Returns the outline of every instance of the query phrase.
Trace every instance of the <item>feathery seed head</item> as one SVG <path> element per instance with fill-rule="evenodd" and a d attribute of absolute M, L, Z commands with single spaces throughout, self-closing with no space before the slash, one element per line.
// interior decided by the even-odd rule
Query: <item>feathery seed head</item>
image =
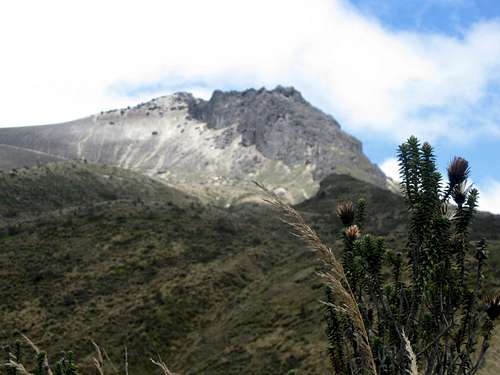
<path fill-rule="evenodd" d="M 353 201 L 343 201 L 338 204 L 336 210 L 337 215 L 340 219 L 345 227 L 347 227 L 353 224 L 355 216 Z"/>
<path fill-rule="evenodd" d="M 490 319 L 493 320 L 500 316 L 500 295 L 496 297 L 490 297 L 486 299 L 486 312 Z"/>
<path fill-rule="evenodd" d="M 454 157 L 450 163 L 447 170 L 448 174 L 449 184 L 453 187 L 465 181 L 469 177 L 470 171 L 469 164 L 467 160 L 461 157 Z"/>
<path fill-rule="evenodd" d="M 347 238 L 348 239 L 352 241 L 356 240 L 360 235 L 360 231 L 357 225 L 352 225 L 347 228 L 346 228 L 344 233 Z"/>

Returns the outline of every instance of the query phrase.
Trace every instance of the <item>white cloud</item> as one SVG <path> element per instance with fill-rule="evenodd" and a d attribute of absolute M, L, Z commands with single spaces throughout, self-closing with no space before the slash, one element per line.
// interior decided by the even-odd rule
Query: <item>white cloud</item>
<path fill-rule="evenodd" d="M 479 209 L 483 211 L 488 211 L 496 214 L 500 214 L 500 181 L 492 180 L 487 181 L 481 185 L 482 187 L 479 191 Z"/>
<path fill-rule="evenodd" d="M 400 140 L 412 133 L 427 139 L 446 137 L 469 139 L 486 134 L 500 138 L 500 127 L 496 121 L 495 105 L 483 106 L 483 102 L 491 99 L 491 89 L 500 84 L 500 21 L 478 23 L 464 33 L 463 39 L 432 34 L 398 33 L 386 29 L 374 19 L 362 15 L 344 1 L 316 0 L 313 7 L 310 0 L 255 0 L 249 1 L 217 0 L 208 2 L 201 0 L 87 1 L 83 2 L 19 0 L 0 4 L 0 44 L 3 48 L 0 63 L 0 126 L 47 123 L 67 120 L 110 108 L 129 105 L 174 87 L 187 87 L 206 96 L 207 90 L 223 86 L 242 87 L 283 84 L 297 86 L 309 98 L 333 114 L 351 129 L 382 134 Z M 127 88 L 137 93 L 131 97 L 116 88 Z M 139 89 L 148 85 L 155 87 L 160 82 L 160 89 Z M 474 118 L 474 127 L 467 125 Z"/>
<path fill-rule="evenodd" d="M 386 176 L 391 178 L 395 181 L 399 182 L 400 181 L 399 168 L 398 160 L 394 158 L 390 158 L 385 160 L 380 164 L 380 169 L 383 171 Z"/>

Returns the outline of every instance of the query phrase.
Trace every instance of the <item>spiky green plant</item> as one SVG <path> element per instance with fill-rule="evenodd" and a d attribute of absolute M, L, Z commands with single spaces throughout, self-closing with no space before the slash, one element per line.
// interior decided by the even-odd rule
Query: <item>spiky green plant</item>
<path fill-rule="evenodd" d="M 472 247 L 469 231 L 478 201 L 478 191 L 466 184 L 471 170 L 467 161 L 459 157 L 454 158 L 448 168 L 448 183 L 444 184 L 436 165 L 433 149 L 428 143 L 421 144 L 416 137 L 410 137 L 398 150 L 401 179 L 401 186 L 408 208 L 408 233 L 405 249 L 388 249 L 384 240 L 361 232 L 367 215 L 365 209 L 366 203 L 362 198 L 356 205 L 348 201 L 339 202 L 337 213 L 344 227 L 341 233 L 343 244 L 342 264 L 338 266 L 332 252 L 319 250 L 325 247 L 295 211 L 275 197 L 270 198 L 271 203 L 280 210 L 294 233 L 322 256 L 326 267 L 330 267 L 335 272 L 326 271 L 327 293 L 325 315 L 329 345 L 328 349 L 334 375 L 357 374 L 361 371 L 385 375 L 416 374 L 419 367 L 422 374 L 457 375 L 475 375 L 484 360 L 493 331 L 495 319 L 500 315 L 500 297 L 487 299 L 482 283 L 484 265 L 487 259 L 486 241 L 482 240 Z M 345 294 L 351 294 L 356 306 L 345 303 Z M 360 345 L 365 334 L 368 346 Z M 358 322 L 357 312 L 361 315 L 362 323 Z"/>
<path fill-rule="evenodd" d="M 464 158 L 454 157 L 448 168 L 448 183 L 444 185 L 436 164 L 433 149 L 428 143 L 421 144 L 414 136 L 399 147 L 399 160 L 402 190 L 408 207 L 409 224 L 406 249 L 387 250 L 384 240 L 360 232 L 361 222 L 346 222 L 342 216 L 344 207 L 353 207 L 352 203 L 343 202 L 339 205 L 338 214 L 344 225 L 343 236 L 344 240 L 343 265 L 369 332 L 369 338 L 379 374 L 405 374 L 411 366 L 406 348 L 410 342 L 423 374 L 455 374 L 472 375 L 476 373 L 484 359 L 494 327 L 494 321 L 500 313 L 497 309 L 500 300 L 496 298 L 485 301 L 486 296 L 482 286 L 483 270 L 486 259 L 486 243 L 483 239 L 473 248 L 469 237 L 470 227 L 478 202 L 478 191 L 466 184 L 470 171 L 468 162 Z M 349 324 L 339 312 L 331 311 L 328 320 L 328 325 L 332 321 L 343 322 L 335 335 L 329 335 L 330 347 L 337 348 L 350 340 Z M 338 357 L 331 356 L 336 375 L 353 371 L 338 370 Z M 364 204 L 360 213 L 350 212 L 350 217 L 364 217 Z M 391 278 L 383 278 L 383 269 L 391 269 Z M 357 234 L 352 235 L 354 226 Z"/>

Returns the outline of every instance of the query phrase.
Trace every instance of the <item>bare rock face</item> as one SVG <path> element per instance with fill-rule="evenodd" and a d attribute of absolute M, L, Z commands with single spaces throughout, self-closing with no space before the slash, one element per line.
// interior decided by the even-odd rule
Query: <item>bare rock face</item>
<path fill-rule="evenodd" d="M 64 124 L 0 129 L 0 148 L 16 150 L 8 154 L 0 166 L 19 167 L 49 160 L 80 159 L 136 170 L 188 190 L 228 202 L 245 196 L 253 189 L 251 181 L 256 180 L 284 191 L 294 203 L 312 196 L 317 190 L 321 179 L 333 173 L 346 174 L 386 188 L 386 179 L 382 172 L 365 157 L 359 141 L 342 131 L 335 119 L 310 105 L 296 89 L 278 86 L 275 90 L 252 89 L 241 92 L 229 92 L 215 91 L 209 101 L 197 99 L 188 93 L 179 93 L 155 99 L 132 108 L 109 111 Z"/>
<path fill-rule="evenodd" d="M 315 178 L 321 178 L 329 174 L 352 168 L 363 170 L 366 174 L 366 179 L 383 184 L 385 179 L 382 173 L 368 161 L 362 153 L 361 142 L 342 131 L 337 121 L 333 118 L 310 105 L 296 89 L 278 86 L 275 90 L 269 91 L 264 89 L 256 90 L 252 89 L 241 92 L 229 92 L 215 91 L 209 102 L 199 101 L 191 105 L 191 110 L 195 118 L 206 123 L 209 128 L 218 129 L 230 128 L 225 134 L 228 141 L 240 136 L 242 146 L 254 146 L 264 157 L 274 160 L 279 160 L 288 165 L 313 164 Z M 232 131 L 235 125 L 237 132 Z"/>

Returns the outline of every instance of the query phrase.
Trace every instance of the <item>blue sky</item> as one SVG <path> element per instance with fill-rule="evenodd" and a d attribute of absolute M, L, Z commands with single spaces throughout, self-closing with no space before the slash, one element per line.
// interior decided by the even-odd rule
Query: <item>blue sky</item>
<path fill-rule="evenodd" d="M 208 2 L 204 0 L 111 0 L 105 1 L 19 0 L 0 4 L 0 44 L 3 48 L 0 63 L 0 102 L 0 127 L 62 122 L 112 108 L 122 107 L 177 91 L 189 91 L 206 99 L 214 89 L 245 89 L 251 87 L 273 87 L 279 84 L 294 86 L 314 105 L 337 118 L 344 129 L 360 139 L 368 156 L 389 174 L 394 174 L 394 161 L 397 145 L 413 134 L 435 146 L 440 164 L 443 168 L 454 155 L 462 155 L 471 161 L 474 182 L 482 192 L 482 208 L 500 213 L 500 26 L 500 0 L 216 0 Z"/>
<path fill-rule="evenodd" d="M 364 14 L 369 17 L 373 16 L 378 18 L 387 27 L 395 31 L 402 30 L 408 30 L 421 32 L 444 33 L 454 36 L 464 34 L 472 24 L 493 18 L 498 17 L 500 10 L 500 2 L 493 0 L 388 0 L 382 1 L 378 0 L 351 0 L 351 3 Z"/>
<path fill-rule="evenodd" d="M 474 24 L 491 21 L 499 23 L 500 15 L 500 1 L 490 0 L 407 0 L 403 1 L 393 0 L 378 1 L 374 0 L 351 0 L 351 4 L 359 10 L 365 17 L 374 17 L 385 27 L 395 33 L 402 32 L 427 33 L 431 34 L 446 35 L 452 38 L 462 39 Z M 484 136 L 469 142 L 451 142 L 447 139 L 438 139 L 433 142 L 443 174 L 445 173 L 445 167 L 451 156 L 456 155 L 461 155 L 467 158 L 472 166 L 474 183 L 488 190 L 487 186 L 492 184 L 491 195 L 500 193 L 498 189 L 498 181 L 500 177 L 500 139 Z M 391 155 L 386 151 L 395 149 L 397 143 L 385 141 L 377 137 L 365 142 L 365 151 L 372 159 L 379 163 L 386 161 L 388 166 L 394 169 L 395 163 L 390 161 Z M 491 91 L 476 108 L 477 111 L 488 111 L 488 106 L 500 106 L 499 88 L 498 84 L 491 86 Z M 474 128 L 474 120 L 472 116 L 464 126 Z M 496 116 L 498 126 L 500 126 L 500 117 Z M 498 200 L 499 196 L 487 198 Z M 357 135 L 362 138 L 362 133 Z"/>

